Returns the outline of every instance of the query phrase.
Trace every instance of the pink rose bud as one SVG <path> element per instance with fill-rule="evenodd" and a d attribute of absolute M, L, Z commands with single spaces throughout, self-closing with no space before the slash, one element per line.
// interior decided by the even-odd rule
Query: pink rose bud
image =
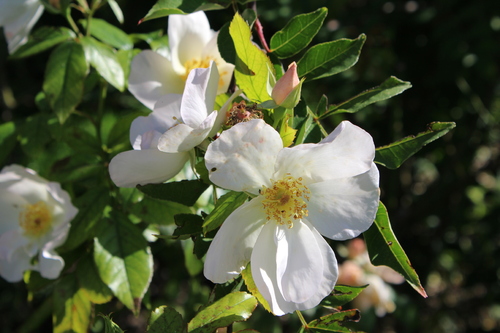
<path fill-rule="evenodd" d="M 295 62 L 292 62 L 285 73 L 276 83 L 272 91 L 271 96 L 276 104 L 283 107 L 288 108 L 292 108 L 296 106 L 300 100 L 300 96 L 301 88 L 303 80 L 299 80 L 297 73 L 297 66 Z"/>

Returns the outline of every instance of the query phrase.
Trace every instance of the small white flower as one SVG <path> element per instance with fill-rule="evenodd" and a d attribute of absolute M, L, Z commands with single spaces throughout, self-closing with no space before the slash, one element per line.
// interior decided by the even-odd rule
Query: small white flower
<path fill-rule="evenodd" d="M 217 33 L 211 29 L 207 18 L 203 10 L 186 15 L 169 15 L 168 33 L 170 50 L 169 58 L 150 50 L 146 50 L 140 53 L 133 59 L 129 79 L 129 91 L 142 103 L 152 110 L 156 102 L 162 95 L 174 93 L 180 95 L 183 91 L 185 82 L 191 70 L 195 68 L 207 68 L 212 60 L 216 63 L 220 76 L 218 83 L 218 94 L 226 92 L 231 81 L 234 65 L 227 63 L 220 55 L 217 45 Z"/>
<path fill-rule="evenodd" d="M 58 183 L 48 181 L 40 177 L 32 170 L 16 165 L 12 165 L 3 168 L 0 174 L 0 275 L 9 282 L 16 282 L 22 279 L 24 270 L 38 270 L 43 278 L 54 279 L 58 277 L 64 265 L 63 259 L 55 253 L 56 248 L 65 242 L 70 226 L 70 222 L 78 211 L 71 203 L 68 193 L 61 189 Z M 31 260 L 37 255 L 37 260 Z"/>
<path fill-rule="evenodd" d="M 9 53 L 13 53 L 18 48 L 22 45 L 27 42 L 28 36 L 31 30 L 42 14 L 44 9 L 39 0 L 0 0 L 0 26 L 2 26 L 4 30 L 4 34 L 8 43 L 8 47 Z"/>
<path fill-rule="evenodd" d="M 160 98 L 156 104 L 153 112 L 146 117 L 138 117 L 132 123 L 130 131 L 130 139 L 134 150 L 123 152 L 114 157 L 110 162 L 109 171 L 112 180 L 118 187 L 134 187 L 138 184 L 159 183 L 166 181 L 175 176 L 183 167 L 188 160 L 193 148 L 201 144 L 207 137 L 215 134 L 220 128 L 226 117 L 226 110 L 231 100 L 231 97 L 221 111 L 213 111 L 219 77 L 217 68 L 213 62 L 208 68 L 197 68 L 189 74 L 183 94 L 168 94 Z"/>
<path fill-rule="evenodd" d="M 244 191 L 256 196 L 233 212 L 225 221 L 210 245 L 206 258 L 204 272 L 206 277 L 216 283 L 222 283 L 238 276 L 250 261 L 254 280 L 259 291 L 269 304 L 273 314 L 278 315 L 314 307 L 334 289 L 338 273 L 337 261 L 331 248 L 321 235 L 336 240 L 343 240 L 355 237 L 369 228 L 375 217 L 379 201 L 378 170 L 373 162 L 375 151 L 373 140 L 368 133 L 346 121 L 341 123 L 330 135 L 318 144 L 304 144 L 289 148 L 284 148 L 279 134 L 262 120 L 252 120 L 236 125 L 224 133 L 208 147 L 205 157 L 211 180 L 220 187 L 236 191 Z"/>

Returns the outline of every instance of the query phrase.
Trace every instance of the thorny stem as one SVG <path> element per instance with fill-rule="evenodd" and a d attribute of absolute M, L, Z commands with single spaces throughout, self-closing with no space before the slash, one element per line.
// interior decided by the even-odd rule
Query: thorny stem
<path fill-rule="evenodd" d="M 255 11 L 256 15 L 255 25 L 256 31 L 262 46 L 263 46 L 266 52 L 269 53 L 271 52 L 264 37 L 263 28 L 262 24 L 261 24 L 257 14 L 257 8 L 255 0 L 252 4 L 252 9 Z"/>

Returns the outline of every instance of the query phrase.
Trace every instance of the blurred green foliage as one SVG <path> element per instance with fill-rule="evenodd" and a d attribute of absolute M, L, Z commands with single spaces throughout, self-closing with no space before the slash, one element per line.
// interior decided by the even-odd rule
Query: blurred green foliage
<path fill-rule="evenodd" d="M 454 121 L 458 125 L 450 134 L 426 147 L 397 170 L 381 169 L 382 198 L 390 214 L 393 228 L 425 287 L 430 298 L 424 299 L 405 284 L 397 286 L 397 310 L 392 314 L 380 319 L 372 313 L 363 313 L 358 328 L 370 332 L 479 332 L 500 330 L 500 2 L 455 0 L 423 1 L 349 0 L 325 1 L 279 0 L 257 2 L 258 15 L 264 26 L 267 40 L 297 14 L 311 12 L 323 6 L 328 7 L 328 16 L 315 41 L 323 42 L 340 38 L 356 38 L 363 32 L 367 37 L 360 60 L 354 67 L 338 76 L 304 83 L 303 92 L 308 104 L 315 105 L 325 93 L 330 103 L 340 103 L 349 97 L 379 84 L 392 75 L 411 83 L 413 88 L 390 100 L 372 105 L 358 113 L 337 115 L 327 127 L 331 128 L 343 119 L 349 119 L 363 126 L 373 136 L 377 147 L 423 131 L 430 121 Z M 191 318 L 209 295 L 212 285 L 194 277 L 200 270 L 185 267 L 196 267 L 196 258 L 186 255 L 192 247 L 191 240 L 182 241 L 160 240 L 151 245 L 155 260 L 155 273 L 145 303 L 150 305 L 136 317 L 116 300 L 104 306 L 95 306 L 95 314 L 110 314 L 123 330 L 130 332 L 144 332 L 151 309 L 169 302 L 186 318 Z M 36 96 L 41 89 L 48 53 L 28 59 L 8 60 L 5 40 L 1 40 L 0 58 L 1 124 L 37 113 Z M 35 320 L 44 323 L 36 331 L 50 330 L 51 325 L 41 306 L 42 298 L 32 297 L 22 284 L 10 284 L 0 279 L 0 326 L 3 332 L 28 331 Z M 125 16 L 123 30 L 128 33 L 143 33 L 166 28 L 166 19 L 153 20 L 136 25 L 156 1 L 119 1 Z M 295 320 L 269 320 L 272 316 L 259 308 L 249 320 L 251 327 L 264 332 L 288 332 L 297 327 Z M 121 114 L 128 114 L 140 108 L 137 101 L 110 88 L 107 105 Z M 5 165 L 15 162 L 29 166 L 25 149 L 17 147 L 6 157 L 0 151 L 0 164 Z M 232 11 L 206 12 L 213 28 L 217 30 L 232 17 Z M 65 25 L 61 17 L 45 14 L 37 24 Z M 107 8 L 98 13 L 100 18 L 119 25 L 111 10 Z M 104 322 L 96 316 L 95 332 L 103 332 Z M 85 96 L 91 101 L 97 102 L 97 96 Z M 5 140 L 5 144 L 17 144 L 11 140 Z"/>

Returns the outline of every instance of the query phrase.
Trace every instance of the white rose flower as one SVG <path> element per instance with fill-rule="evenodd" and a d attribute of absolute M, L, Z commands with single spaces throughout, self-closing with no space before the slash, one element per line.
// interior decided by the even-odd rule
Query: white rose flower
<path fill-rule="evenodd" d="M 208 68 L 211 61 L 216 63 L 220 77 L 218 81 L 217 94 L 227 92 L 234 69 L 234 65 L 227 63 L 220 55 L 217 44 L 217 32 L 211 30 L 207 17 L 203 11 L 185 15 L 170 15 L 168 30 L 170 53 L 167 58 L 151 50 L 142 51 L 132 61 L 129 79 L 129 91 L 142 103 L 151 110 L 160 97 L 166 94 L 181 94 L 190 71 L 195 68 Z"/>
<path fill-rule="evenodd" d="M 118 187 L 134 187 L 138 184 L 159 183 L 167 181 L 178 173 L 189 159 L 194 148 L 202 143 L 209 136 L 213 135 L 218 131 L 225 120 L 227 108 L 233 97 L 219 111 L 213 111 L 219 77 L 217 68 L 213 62 L 208 68 L 197 68 L 190 73 L 186 82 L 186 87 L 183 94 L 168 94 L 160 98 L 156 104 L 153 112 L 146 117 L 139 117 L 132 122 L 130 133 L 130 139 L 134 150 L 123 152 L 114 157 L 110 162 L 109 171 L 112 180 Z"/>
<path fill-rule="evenodd" d="M 342 122 L 329 136 L 317 144 L 304 144 L 289 148 L 284 148 L 279 134 L 262 120 L 252 120 L 237 125 L 226 131 L 208 147 L 205 158 L 211 180 L 220 187 L 249 193 L 256 196 L 238 208 L 226 219 L 210 245 L 205 262 L 204 275 L 214 283 L 222 283 L 237 277 L 250 261 L 252 276 L 259 291 L 269 304 L 273 314 L 278 315 L 313 308 L 334 289 L 338 274 L 337 261 L 331 248 L 321 235 L 334 240 L 343 240 L 353 238 L 368 229 L 375 218 L 379 201 L 379 174 L 374 162 L 375 148 L 372 138 L 368 133 L 346 121 Z"/>
<path fill-rule="evenodd" d="M 3 168 L 0 174 L 0 209 L 1 213 L 0 222 L 0 275 L 9 282 L 16 282 L 22 280 L 24 270 L 38 270 L 43 278 L 54 279 L 58 277 L 64 265 L 64 260 L 55 252 L 56 248 L 65 242 L 70 226 L 70 222 L 78 212 L 72 204 L 68 193 L 61 189 L 60 184 L 48 181 L 40 177 L 32 170 L 16 165 L 12 165 Z M 36 256 L 37 260 L 31 260 Z"/>
<path fill-rule="evenodd" d="M 2 26 L 4 30 L 4 34 L 8 43 L 8 47 L 9 53 L 13 53 L 18 48 L 22 45 L 27 42 L 28 36 L 31 30 L 42 14 L 44 9 L 43 5 L 37 0 L 0 0 L 0 26 Z"/>

